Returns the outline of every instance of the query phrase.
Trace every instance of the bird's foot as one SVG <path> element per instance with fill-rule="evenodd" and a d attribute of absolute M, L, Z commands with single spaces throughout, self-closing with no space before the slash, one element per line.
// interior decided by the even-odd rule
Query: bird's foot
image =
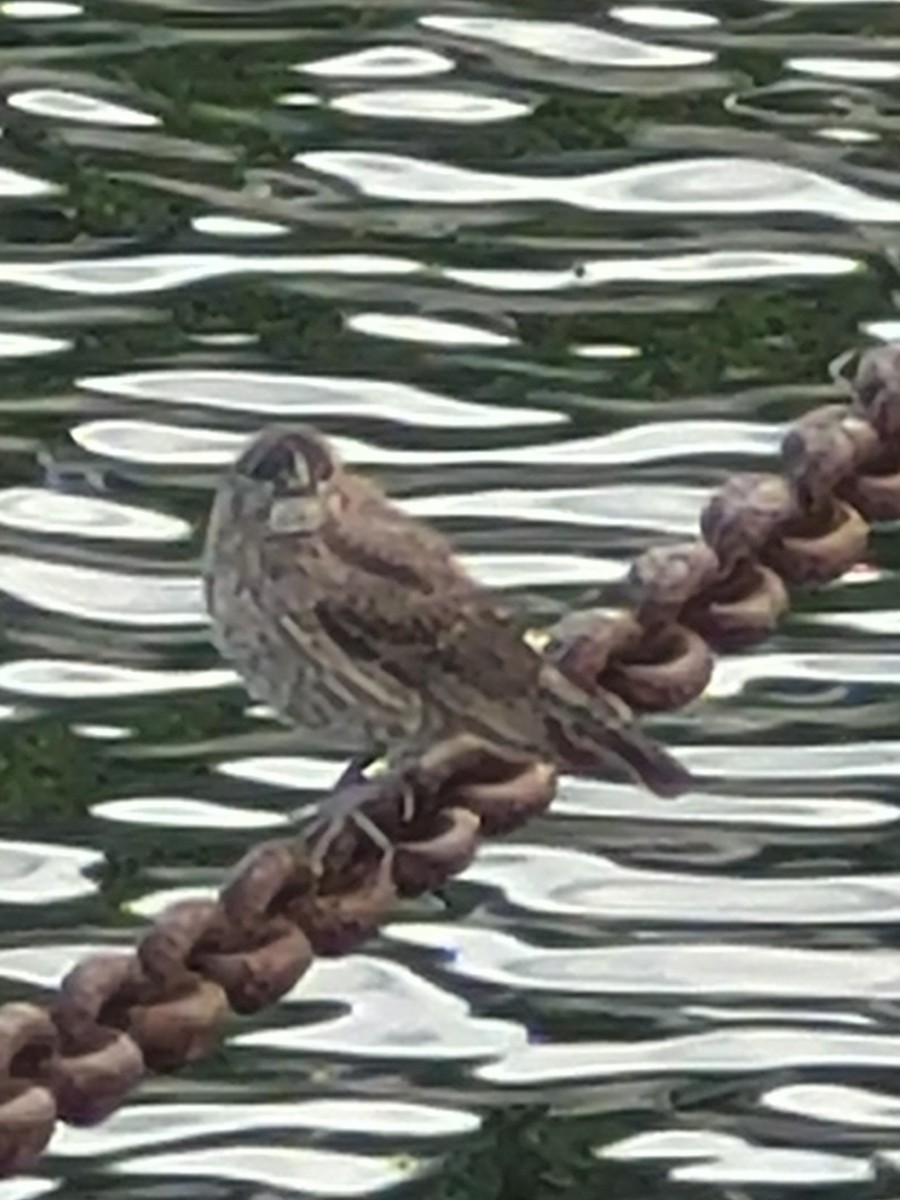
<path fill-rule="evenodd" d="M 399 796 L 401 819 L 405 823 L 412 819 L 415 809 L 415 790 L 406 773 L 390 771 L 368 778 L 363 772 L 371 760 L 361 758 L 353 760 L 339 778 L 331 792 L 321 800 L 302 807 L 291 814 L 291 819 L 309 849 L 311 865 L 317 874 L 321 874 L 328 851 L 348 824 L 353 824 L 386 856 L 393 850 L 390 838 L 364 810 L 379 801 Z"/>

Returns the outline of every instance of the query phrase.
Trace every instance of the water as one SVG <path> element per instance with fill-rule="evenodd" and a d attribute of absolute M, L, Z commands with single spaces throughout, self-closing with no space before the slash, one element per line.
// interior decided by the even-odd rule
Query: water
<path fill-rule="evenodd" d="M 453 533 L 473 571 L 544 615 L 607 594 L 641 548 L 692 532 L 705 495 L 731 471 L 771 465 L 782 422 L 833 396 L 829 364 L 867 339 L 896 337 L 898 28 L 891 4 L 703 0 L 696 7 L 292 2 L 288 0 L 5 0 L 0 25 L 0 359 L 0 582 L 3 648 L 0 663 L 0 999 L 36 995 L 89 947 L 124 943 L 174 895 L 207 890 L 250 843 L 277 830 L 300 791 L 326 787 L 340 767 L 307 740 L 284 746 L 208 646 L 197 584 L 198 549 L 215 474 L 247 434 L 273 415 L 314 419 L 408 506 Z M 0 1186 L 0 1200 L 46 1195 L 364 1195 L 401 1185 L 418 1197 L 786 1196 L 800 1189 L 849 1198 L 895 1197 L 900 1187 L 898 775 L 896 533 L 882 530 L 868 568 L 801 602 L 775 638 L 754 653 L 722 662 L 704 699 L 650 724 L 691 763 L 725 777 L 721 792 L 667 804 L 628 788 L 566 780 L 551 816 L 484 850 L 464 880 L 404 908 L 364 952 L 318 965 L 278 1009 L 231 1025 L 223 1051 L 176 1078 L 153 1079 L 115 1118 L 90 1132 L 62 1129 L 36 1175 Z"/>

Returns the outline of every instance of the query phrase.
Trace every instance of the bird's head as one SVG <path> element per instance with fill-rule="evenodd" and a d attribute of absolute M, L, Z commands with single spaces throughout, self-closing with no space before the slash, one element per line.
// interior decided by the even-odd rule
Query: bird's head
<path fill-rule="evenodd" d="M 314 532 L 321 524 L 324 516 L 326 495 L 340 473 L 341 465 L 336 454 L 322 436 L 308 426 L 269 427 L 255 437 L 238 456 L 230 475 L 234 519 L 261 523 L 269 534 L 282 535 Z"/>

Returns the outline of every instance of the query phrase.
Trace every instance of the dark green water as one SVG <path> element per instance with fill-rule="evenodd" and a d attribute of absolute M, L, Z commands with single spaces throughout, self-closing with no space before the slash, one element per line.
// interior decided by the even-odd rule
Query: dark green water
<path fill-rule="evenodd" d="M 608 591 L 640 548 L 692 532 L 705 494 L 731 471 L 771 465 L 783 422 L 837 394 L 828 373 L 842 352 L 897 334 L 899 27 L 893 4 L 704 1 L 697 7 L 266 2 L 0 3 L 0 604 L 0 999 L 37 995 L 89 946 L 129 943 L 145 918 L 185 890 L 200 891 L 340 767 L 311 742 L 281 746 L 207 644 L 196 563 L 214 477 L 245 436 L 273 416 L 313 419 L 412 508 L 453 534 L 475 572 L 544 613 Z M 669 806 L 625 787 L 566 782 L 551 816 L 483 852 L 464 880 L 405 910 L 364 953 L 319 965 L 279 1009 L 233 1025 L 221 1052 L 175 1079 L 152 1079 L 114 1120 L 93 1131 L 62 1131 L 35 1177 L 0 1185 L 0 1200 L 46 1195 L 122 1197 L 360 1195 L 399 1187 L 418 1197 L 599 1197 L 897 1196 L 900 1161 L 900 921 L 897 534 L 880 530 L 869 568 L 802 602 L 771 644 L 721 664 L 707 696 L 654 730 L 728 786 Z"/>

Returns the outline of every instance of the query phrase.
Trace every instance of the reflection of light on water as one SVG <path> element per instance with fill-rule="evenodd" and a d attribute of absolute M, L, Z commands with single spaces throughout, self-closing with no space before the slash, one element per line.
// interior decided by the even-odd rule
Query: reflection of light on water
<path fill-rule="evenodd" d="M 626 212 L 662 215 L 752 216 L 767 213 L 811 213 L 848 221 L 900 222 L 900 201 L 880 198 L 806 169 L 762 159 L 716 156 L 674 159 L 577 176 L 530 176 L 484 172 L 398 154 L 338 150 L 303 152 L 294 160 L 313 171 L 343 179 L 365 195 L 385 199 L 450 205 L 552 202 L 598 212 Z"/>
<path fill-rule="evenodd" d="M 231 1039 L 234 1046 L 252 1048 L 267 1048 L 294 1053 L 338 1054 L 364 1058 L 382 1058 L 418 1061 L 463 1061 L 489 1057 L 525 1043 L 525 1030 L 513 1021 L 475 1016 L 468 1002 L 397 963 L 359 954 L 336 960 L 319 959 L 281 1004 L 332 1001 L 349 1010 L 334 1017 L 326 1017 L 311 1023 L 256 1030 Z"/>
<path fill-rule="evenodd" d="M 804 1084 L 800 1083 L 775 1087 L 760 1097 L 759 1103 L 774 1111 L 857 1128 L 882 1129 L 894 1129 L 900 1127 L 900 1098 L 883 1092 L 839 1084 Z M 897 1163 L 897 1156 L 895 1151 L 892 1159 Z"/>
<path fill-rule="evenodd" d="M 452 59 L 436 51 L 404 44 L 384 44 L 337 56 L 297 65 L 295 70 L 311 75 L 329 78 L 410 78 L 443 73 L 452 70 L 455 64 Z"/>
<path fill-rule="evenodd" d="M 165 291 L 201 280 L 231 275 L 250 274 L 319 275 L 392 277 L 415 273 L 421 269 L 417 261 L 378 255 L 357 254 L 315 255 L 247 255 L 216 253 L 127 255 L 111 258 L 61 260 L 54 262 L 0 261 L 0 281 L 56 292 L 115 297 Z M 6 181 L 11 188 L 17 186 L 15 180 L 9 182 L 0 168 L 0 195 L 4 194 Z M 35 194 L 29 180 L 22 192 L 9 191 L 5 194 Z M 51 185 L 40 184 L 38 190 L 47 190 Z"/>
<path fill-rule="evenodd" d="M 481 347 L 506 346 L 514 344 L 514 338 L 489 329 L 447 320 L 421 316 L 375 312 L 362 312 L 348 316 L 346 322 L 347 327 L 357 332 L 380 337 L 445 346 L 477 346 Z"/>
<path fill-rule="evenodd" d="M 49 944 L 0 948 L 0 978 L 11 980 L 42 988 L 56 988 L 68 972 L 81 960 L 97 953 L 111 953 L 119 950 L 124 954 L 130 949 L 109 944 Z"/>
<path fill-rule="evenodd" d="M 23 531 L 50 534 L 67 534 L 72 536 L 149 541 L 169 541 L 182 539 L 190 536 L 190 526 L 183 520 L 146 509 L 103 498 L 57 492 L 35 487 L 13 487 L 0 490 L 0 525 Z"/>
<path fill-rule="evenodd" d="M 624 5 L 610 8 L 610 16 L 620 21 L 645 27 L 677 30 L 697 28 L 709 28 L 720 24 L 718 18 L 711 14 L 695 10 L 664 6 L 640 5 Z"/>
<path fill-rule="evenodd" d="M 460 37 L 472 38 L 580 66 L 655 68 L 696 66 L 712 61 L 714 56 L 710 51 L 641 42 L 589 26 L 568 22 L 486 17 L 426 16 L 419 18 L 419 23 L 426 28 Z"/>
<path fill-rule="evenodd" d="M 99 852 L 48 844 L 0 840 L 0 903 L 24 905 L 37 905 L 77 899 L 92 894 L 97 890 L 96 885 L 85 877 L 85 871 L 96 866 L 104 860 Z"/>
<path fill-rule="evenodd" d="M 385 447 L 338 435 L 332 439 L 344 459 L 351 464 L 414 466 L 519 463 L 533 466 L 579 464 L 637 464 L 704 455 L 746 455 L 769 458 L 776 454 L 784 431 L 781 426 L 754 422 L 687 420 L 646 423 L 604 435 L 519 446 L 442 450 Z M 639 524 L 641 512 L 657 507 L 656 527 L 682 527 L 682 521 L 692 522 L 709 495 L 706 489 L 635 484 L 585 489 L 496 489 L 488 492 L 416 498 L 403 503 L 419 516 L 459 514 L 485 515 L 484 502 L 508 505 L 520 516 L 540 513 L 541 508 L 569 507 L 569 521 L 579 512 L 585 523 L 607 524 L 606 512 L 617 522 L 630 511 Z M 72 440 L 93 453 L 132 462 L 165 465 L 222 466 L 233 460 L 250 435 L 133 419 L 112 418 L 86 422 L 71 429 Z M 558 510 L 550 519 L 561 519 Z"/>
<path fill-rule="evenodd" d="M 442 972 L 517 992 L 532 991 L 585 995 L 629 995 L 690 998 L 697 995 L 724 998 L 816 999 L 824 1003 L 840 999 L 885 1000 L 900 998 L 900 953 L 885 951 L 875 956 L 866 951 L 813 949 L 671 939 L 568 948 L 537 946 L 509 933 L 445 923 L 394 923 L 384 932 L 388 940 L 437 952 Z"/>
<path fill-rule="evenodd" d="M 58 1189 L 60 1181 L 56 1179 L 37 1178 L 25 1176 L 14 1179 L 8 1179 L 0 1181 L 0 1200 L 34 1200 Z"/>
<path fill-rule="evenodd" d="M 513 119 L 527 114 L 532 109 L 529 104 L 500 97 L 456 90 L 419 89 L 413 88 L 405 89 L 393 88 L 350 93 L 333 98 L 330 102 L 330 107 L 349 114 L 374 118 L 411 120 L 468 125 Z"/>
<path fill-rule="evenodd" d="M 49 194 L 59 190 L 56 185 L 44 180 L 38 179 L 9 168 L 0 167 L 0 196 L 11 198 L 22 198 Z"/>
<path fill-rule="evenodd" d="M 598 584 L 620 580 L 628 569 L 626 563 L 584 555 L 574 555 L 539 553 L 491 553 L 460 555 L 460 560 L 478 582 L 487 587 L 497 589 L 527 587 L 551 588 L 577 584 Z"/>
<path fill-rule="evenodd" d="M 200 581 L 194 578 L 148 574 L 137 574 L 34 559 L 12 554 L 0 554 L 0 590 L 27 604 L 61 614 L 123 626 L 160 626 L 207 625 L 207 619 Z"/>
<path fill-rule="evenodd" d="M 371 1096 L 363 1101 L 349 1098 L 293 1100 L 285 1103 L 253 1103 L 246 1100 L 231 1104 L 195 1103 L 134 1105 L 113 1114 L 98 1128 L 78 1128 L 59 1124 L 50 1152 L 83 1157 L 132 1150 L 145 1146 L 189 1140 L 197 1137 L 263 1130 L 300 1130 L 393 1137 L 452 1137 L 474 1132 L 482 1125 L 479 1117 L 462 1109 L 386 1100 Z"/>
<path fill-rule="evenodd" d="M 877 1167 L 867 1158 L 808 1149 L 765 1145 L 730 1134 L 712 1130 L 687 1130 L 671 1129 L 650 1131 L 627 1137 L 594 1151 L 597 1157 L 624 1162 L 671 1161 L 686 1164 L 670 1166 L 666 1175 L 673 1181 L 727 1185 L 760 1184 L 811 1187 L 873 1180 Z"/>
<path fill-rule="evenodd" d="M 624 1043 L 585 1041 L 575 1044 L 548 1044 L 529 1046 L 476 1069 L 477 1076 L 489 1083 L 510 1087 L 593 1079 L 694 1074 L 720 1075 L 779 1072 L 796 1068 L 866 1069 L 894 1071 L 900 1067 L 900 1037 L 885 1034 L 849 1032 L 825 1028 L 802 1028 L 772 1024 L 764 1026 L 739 1026 L 659 1039 L 640 1039 Z"/>
<path fill-rule="evenodd" d="M 77 700 L 175 694 L 179 692 L 210 689 L 230 685 L 237 677 L 226 668 L 194 671 L 143 669 L 85 660 L 41 658 L 13 660 L 0 664 L 0 689 L 22 696 Z"/>
<path fill-rule="evenodd" d="M 891 923 L 900 919 L 900 874 L 841 875 L 823 874 L 810 877 L 743 877 L 720 872 L 712 879 L 685 871 L 662 871 L 622 866 L 603 856 L 531 844 L 502 846 L 486 845 L 463 878 L 501 891 L 507 903 L 529 912 L 607 921 L 643 921 L 692 923 L 698 926 L 729 924 L 752 925 L 768 924 L 832 926 Z"/>
<path fill-rule="evenodd" d="M 141 420 L 111 418 L 85 422 L 70 430 L 72 439 L 85 450 L 98 455 L 135 463 L 166 465 L 220 466 L 231 462 L 250 436 L 211 429 L 172 425 Z"/>
<path fill-rule="evenodd" d="M 412 426 L 489 428 L 516 425 L 546 425 L 564 421 L 563 415 L 549 410 L 466 402 L 409 384 L 380 379 L 337 376 L 311 376 L 244 371 L 172 369 L 83 378 L 78 385 L 84 389 L 134 400 L 148 400 L 267 415 L 328 415 L 379 417 Z"/>
<path fill-rule="evenodd" d="M 466 268 L 448 268 L 445 272 L 448 278 L 481 289 L 504 292 L 541 292 L 594 287 L 605 284 L 621 282 L 668 284 L 674 286 L 718 282 L 746 282 L 781 277 L 842 275 L 861 268 L 861 264 L 852 258 L 830 254 L 777 251 L 752 251 L 734 252 L 713 251 L 690 254 L 585 260 L 566 270 Z"/>
<path fill-rule="evenodd" d="M 849 126 L 830 126 L 821 128 L 816 131 L 819 136 L 829 140 L 849 144 L 865 144 L 880 141 L 879 135 L 871 131 Z"/>
<path fill-rule="evenodd" d="M 819 75 L 836 79 L 872 82 L 888 82 L 900 78 L 900 63 L 890 60 L 865 58 L 817 57 L 797 57 L 788 60 L 785 65 L 789 68 L 803 73 Z"/>
<path fill-rule="evenodd" d="M 598 343 L 570 347 L 571 353 L 583 358 L 604 360 L 629 359 L 639 357 L 641 352 L 639 347 L 622 344 Z"/>
<path fill-rule="evenodd" d="M 63 0 L 6 0 L 0 7 L 0 13 L 9 18 L 26 19 L 58 19 L 79 15 L 84 11 L 81 5 Z"/>
<path fill-rule="evenodd" d="M 9 105 L 31 114 L 101 125 L 138 128 L 152 127 L 159 124 L 159 119 L 151 114 L 105 100 L 75 92 L 43 88 L 26 90 L 11 93 L 6 100 Z"/>
<path fill-rule="evenodd" d="M 414 1179 L 429 1167 L 428 1161 L 412 1157 L 381 1156 L 274 1145 L 263 1145 L 253 1142 L 246 1145 L 227 1145 L 176 1153 L 132 1158 L 112 1165 L 108 1170 L 121 1175 L 183 1177 L 247 1183 L 278 1190 L 323 1196 L 360 1196 L 398 1186 Z"/>
<path fill-rule="evenodd" d="M 644 821 L 666 825 L 705 824 L 716 827 L 763 829 L 849 830 L 889 825 L 900 820 L 900 809 L 895 804 L 869 799 L 829 797 L 800 798 L 769 793 L 761 798 L 719 794 L 706 789 L 680 797 L 676 802 L 650 795 L 644 787 L 582 778 L 563 777 L 553 805 L 553 814 L 602 820 Z"/>
<path fill-rule="evenodd" d="M 248 757 L 218 763 L 213 769 L 230 777 L 293 790 L 328 790 L 334 785 L 344 768 L 344 763 L 336 761 L 299 755 L 283 756 Z"/>
<path fill-rule="evenodd" d="M 473 519 L 532 521 L 591 527 L 622 527 L 655 529 L 675 533 L 694 533 L 702 507 L 709 500 L 709 492 L 699 488 L 636 484 L 604 487 L 560 489 L 499 489 L 483 492 L 415 497 L 401 502 L 401 508 L 415 516 L 428 519 L 458 517 Z M 676 455 L 678 446 L 668 446 Z M 555 556 L 546 555 L 548 563 Z"/>
<path fill-rule="evenodd" d="M 78 736 L 91 740 L 102 741 L 118 741 L 126 739 L 132 735 L 132 731 L 126 727 L 104 724 L 77 724 L 70 726 L 71 731 Z"/>
<path fill-rule="evenodd" d="M 59 352 L 71 348 L 72 342 L 66 339 L 29 334 L 2 332 L 0 336 L 0 358 L 22 358 Z"/>
<path fill-rule="evenodd" d="M 705 694 L 710 697 L 724 698 L 740 694 L 748 684 L 766 680 L 781 680 L 790 683 L 800 680 L 827 682 L 838 682 L 847 687 L 855 683 L 878 683 L 895 686 L 900 679 L 900 654 L 858 654 L 831 652 L 827 653 L 757 653 L 750 656 L 718 659 Z"/>
<path fill-rule="evenodd" d="M 90 812 L 95 818 L 128 824 L 161 828 L 232 829 L 260 829 L 286 824 L 289 819 L 284 815 L 257 810 L 243 809 L 196 799 L 149 796 L 102 802 L 92 806 Z"/>
<path fill-rule="evenodd" d="M 210 214 L 192 218 L 191 225 L 197 232 L 213 236 L 230 237 L 262 237 L 275 236 L 290 232 L 287 226 L 267 221 L 256 220 L 225 214 Z"/>

